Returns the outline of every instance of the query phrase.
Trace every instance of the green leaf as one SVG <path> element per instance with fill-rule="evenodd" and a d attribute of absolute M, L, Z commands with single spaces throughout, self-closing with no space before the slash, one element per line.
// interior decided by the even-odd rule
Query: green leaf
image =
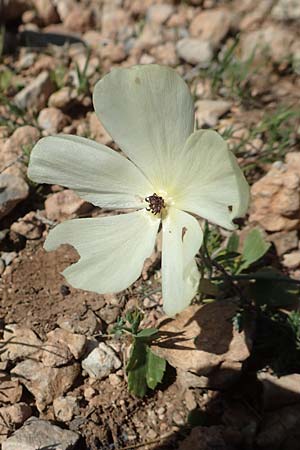
<path fill-rule="evenodd" d="M 261 258 L 269 249 L 271 244 L 264 241 L 261 233 L 258 229 L 254 229 L 249 232 L 244 242 L 242 253 L 242 262 L 237 272 L 238 273 L 248 268 L 252 264 Z"/>
<path fill-rule="evenodd" d="M 147 347 L 147 362 L 146 379 L 148 387 L 153 390 L 157 385 L 159 383 L 162 381 L 163 377 L 166 367 L 166 360 L 154 354 L 150 348 L 151 347 Z"/>
<path fill-rule="evenodd" d="M 238 233 L 233 232 L 229 238 L 227 243 L 227 247 L 226 247 L 228 252 L 231 253 L 235 253 L 238 251 L 239 243 L 239 236 L 236 234 Z"/>
<path fill-rule="evenodd" d="M 158 332 L 159 331 L 155 328 L 148 328 L 141 330 L 136 336 L 136 338 L 145 338 L 154 337 Z"/>
<path fill-rule="evenodd" d="M 147 387 L 153 390 L 162 379 L 166 368 L 166 361 L 153 353 L 148 345 L 141 339 L 134 339 L 132 346 L 129 360 L 126 369 L 128 376 L 128 391 L 138 397 L 143 397 L 147 391 Z"/>
<path fill-rule="evenodd" d="M 134 339 L 132 346 L 129 360 L 126 369 L 128 376 L 128 391 L 138 397 L 142 397 L 146 394 L 147 388 L 146 376 L 147 358 L 147 346 L 142 340 L 138 340 Z"/>

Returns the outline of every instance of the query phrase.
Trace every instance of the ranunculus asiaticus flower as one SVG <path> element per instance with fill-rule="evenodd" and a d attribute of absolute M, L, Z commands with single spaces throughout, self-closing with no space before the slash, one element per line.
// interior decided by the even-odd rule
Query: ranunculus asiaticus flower
<path fill-rule="evenodd" d="M 134 212 L 99 218 L 85 218 L 66 221 L 51 230 L 45 242 L 45 250 L 53 250 L 62 244 L 70 244 L 78 251 L 80 258 L 78 262 L 68 267 L 63 273 L 68 282 L 75 287 L 99 293 L 114 293 L 126 289 L 140 276 L 145 259 L 150 256 L 153 251 L 158 230 L 162 225 L 162 290 L 164 311 L 171 316 L 183 310 L 197 293 L 199 278 L 195 257 L 202 243 L 202 231 L 196 217 L 203 218 L 229 230 L 234 229 L 233 219 L 244 215 L 248 207 L 249 187 L 233 155 L 220 135 L 212 130 L 194 130 L 194 104 L 187 85 L 173 69 L 156 65 L 146 65 L 114 69 L 95 85 L 94 106 L 98 117 L 106 129 L 128 158 L 103 145 L 81 137 L 62 135 L 43 138 L 36 145 L 31 154 L 28 174 L 31 179 L 40 183 L 60 184 L 74 190 L 82 198 L 97 206 L 113 209 L 130 208 Z"/>

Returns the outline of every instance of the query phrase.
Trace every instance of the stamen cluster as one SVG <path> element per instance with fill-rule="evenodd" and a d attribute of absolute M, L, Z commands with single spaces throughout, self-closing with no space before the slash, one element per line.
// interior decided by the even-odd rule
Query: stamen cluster
<path fill-rule="evenodd" d="M 165 207 L 165 203 L 163 197 L 159 196 L 155 193 L 154 194 L 150 196 L 145 198 L 145 200 L 148 204 L 149 202 L 149 207 L 145 209 L 148 211 L 150 211 L 155 215 L 160 213 L 163 207 L 164 208 Z"/>

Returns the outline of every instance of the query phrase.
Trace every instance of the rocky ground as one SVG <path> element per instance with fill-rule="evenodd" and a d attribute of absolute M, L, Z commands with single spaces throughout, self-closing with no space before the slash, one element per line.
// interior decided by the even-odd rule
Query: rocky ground
<path fill-rule="evenodd" d="M 49 229 L 65 219 L 109 214 L 78 198 L 74 193 L 59 186 L 34 185 L 26 176 L 30 150 L 40 137 L 61 132 L 89 137 L 107 145 L 115 146 L 93 112 L 91 94 L 96 81 L 113 67 L 157 63 L 174 67 L 187 81 L 194 96 L 198 126 L 215 129 L 222 133 L 237 156 L 251 186 L 252 201 L 248 216 L 240 231 L 241 239 L 252 227 L 258 227 L 272 245 L 269 258 L 282 273 L 300 281 L 300 144 L 300 31 L 300 3 L 296 0 L 142 0 L 5 0 L 0 3 L 0 160 L 0 306 L 1 328 L 0 357 L 0 438 L 3 450 L 38 449 L 126 450 L 135 448 L 195 450 L 274 449 L 295 450 L 299 448 L 300 402 L 300 375 L 296 369 L 278 379 L 265 364 L 259 372 L 250 369 L 256 340 L 253 322 L 239 332 L 231 324 L 239 307 L 234 299 L 193 305 L 174 320 L 160 323 L 161 331 L 183 334 L 184 346 L 156 347 L 157 353 L 166 358 L 169 364 L 163 383 L 142 400 L 128 394 L 126 370 L 130 341 L 111 334 L 118 319 L 135 306 L 145 313 L 144 326 L 156 326 L 162 319 L 160 284 L 160 247 L 145 265 L 142 277 L 123 294 L 103 296 L 74 289 L 66 285 L 60 272 L 78 257 L 70 246 L 46 254 L 42 246 Z"/>

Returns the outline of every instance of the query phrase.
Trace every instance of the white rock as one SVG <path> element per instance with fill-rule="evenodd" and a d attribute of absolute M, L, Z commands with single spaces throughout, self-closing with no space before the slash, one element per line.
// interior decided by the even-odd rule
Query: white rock
<path fill-rule="evenodd" d="M 19 358 L 27 357 L 35 353 L 41 348 L 42 342 L 32 330 L 27 328 L 22 327 L 15 324 L 6 325 L 3 337 L 3 341 L 1 341 L 1 346 L 6 343 L 2 348 L 1 353 L 1 360 L 4 361 L 11 360 L 9 361 L 14 361 Z"/>
<path fill-rule="evenodd" d="M 79 435 L 73 431 L 61 429 L 47 421 L 42 420 L 32 417 L 27 420 L 23 426 L 18 430 L 2 444 L 2 450 L 39 450 L 43 449 L 60 450 L 74 450 L 79 439 Z"/>
<path fill-rule="evenodd" d="M 6 173 L 2 173 L 0 176 L 0 220 L 5 216 L 9 214 L 15 207 L 18 203 L 27 198 L 29 191 L 28 185 L 22 178 Z"/>
<path fill-rule="evenodd" d="M 82 367 L 88 374 L 91 378 L 102 379 L 106 377 L 111 373 L 120 368 L 122 364 L 120 360 L 112 349 L 112 348 L 102 342 L 82 361 Z"/>
<path fill-rule="evenodd" d="M 160 24 L 162 24 L 166 22 L 173 12 L 174 11 L 174 7 L 169 4 L 164 3 L 160 4 L 154 4 L 150 6 L 147 12 L 147 18 L 150 22 L 154 22 Z"/>
<path fill-rule="evenodd" d="M 233 15 L 228 10 L 224 9 L 213 9 L 209 10 L 202 11 L 194 17 L 190 25 L 190 32 L 192 37 L 204 39 L 209 41 L 214 48 L 218 47 L 223 39 L 228 33 L 233 19 Z"/>
<path fill-rule="evenodd" d="M 71 365 L 57 368 L 49 367 L 44 367 L 44 365 L 34 360 L 30 360 L 28 359 L 16 365 L 16 367 L 10 372 L 20 377 L 19 378 L 20 382 L 33 394 L 36 400 L 36 404 L 39 411 L 43 411 L 47 405 L 51 404 L 53 400 L 67 392 L 72 386 L 80 371 L 80 367 L 78 363 L 75 363 Z"/>
<path fill-rule="evenodd" d="M 179 40 L 176 46 L 176 49 L 179 57 L 185 61 L 191 64 L 199 65 L 199 67 L 207 67 L 211 61 L 213 57 L 213 51 L 210 42 L 205 40 L 193 38 L 186 38 Z"/>
<path fill-rule="evenodd" d="M 300 18 L 300 4 L 299 0 L 279 0 L 274 6 L 272 9 L 271 13 L 272 17 L 278 20 L 295 20 Z"/>
<path fill-rule="evenodd" d="M 57 133 L 63 129 L 68 123 L 68 119 L 66 115 L 65 116 L 59 108 L 52 107 L 42 109 L 38 117 L 38 125 L 44 130 L 52 134 Z"/>
<path fill-rule="evenodd" d="M 19 92 L 15 95 L 14 101 L 17 106 L 22 109 L 29 109 L 34 108 L 39 110 L 41 108 L 45 106 L 48 99 L 51 94 L 54 90 L 54 86 L 47 71 L 43 71 L 33 80 L 25 87 Z"/>
<path fill-rule="evenodd" d="M 205 124 L 211 126 L 209 127 L 214 127 L 217 123 L 218 119 L 224 114 L 229 111 L 231 107 L 231 103 L 227 101 L 219 100 L 200 100 L 196 102 L 196 110 L 195 115 L 199 129 Z"/>
<path fill-rule="evenodd" d="M 283 262 L 282 262 L 284 266 L 290 269 L 294 269 L 300 266 L 300 251 L 294 251 L 283 256 Z"/>
<path fill-rule="evenodd" d="M 55 417 L 60 421 L 64 422 L 68 422 L 72 420 L 73 417 L 76 413 L 77 408 L 78 410 L 78 401 L 76 397 L 72 396 L 67 396 L 65 397 L 59 397 L 55 399 L 54 400 L 53 405 Z"/>

